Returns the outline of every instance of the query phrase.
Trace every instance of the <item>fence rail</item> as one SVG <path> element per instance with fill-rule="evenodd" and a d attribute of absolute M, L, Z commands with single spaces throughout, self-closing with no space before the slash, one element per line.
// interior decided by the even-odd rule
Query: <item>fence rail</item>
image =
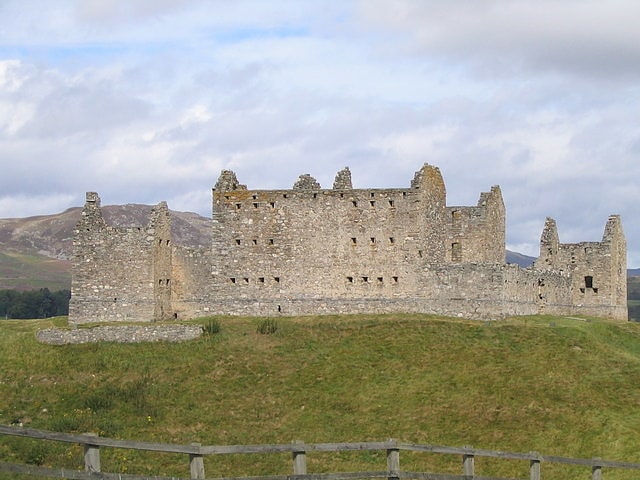
<path fill-rule="evenodd" d="M 382 442 L 332 443 L 317 443 L 309 444 L 299 441 L 288 444 L 253 445 L 214 445 L 208 446 L 197 443 L 182 445 L 132 441 L 107 438 L 91 434 L 71 434 L 0 425 L 0 435 L 27 437 L 33 439 L 79 444 L 84 447 L 84 471 L 0 462 L 0 471 L 35 476 L 81 480 L 99 479 L 110 480 L 177 480 L 176 477 L 144 476 L 131 474 L 102 472 L 100 464 L 100 447 L 184 454 L 189 458 L 190 477 L 184 477 L 197 480 L 205 479 L 204 456 L 211 455 L 291 453 L 293 474 L 285 475 L 229 477 L 214 477 L 218 480 L 347 480 L 380 478 L 390 480 L 410 479 L 421 480 L 515 480 L 493 477 L 476 476 L 475 471 L 475 458 L 480 457 L 529 462 L 529 480 L 540 480 L 542 463 L 559 463 L 591 468 L 591 480 L 603 480 L 603 469 L 640 470 L 640 464 L 635 463 L 603 460 L 598 458 L 586 459 L 542 455 L 536 452 L 520 453 L 497 451 L 465 447 L 455 447 L 397 442 L 392 439 Z M 313 474 L 307 472 L 306 455 L 311 452 L 341 452 L 345 451 L 386 451 L 387 470 L 360 472 L 348 472 Z M 401 471 L 400 466 L 400 451 L 422 452 L 460 456 L 462 473 L 458 475 L 452 474 Z"/>

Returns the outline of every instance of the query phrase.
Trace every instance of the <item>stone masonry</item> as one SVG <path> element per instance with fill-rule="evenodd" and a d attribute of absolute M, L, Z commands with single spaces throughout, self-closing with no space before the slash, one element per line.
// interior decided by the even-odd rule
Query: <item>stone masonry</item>
<path fill-rule="evenodd" d="M 348 167 L 338 172 L 332 189 L 323 189 L 310 174 L 301 175 L 291 190 L 250 190 L 239 182 L 234 172 L 224 169 L 214 188 L 211 246 L 199 250 L 171 244 L 171 217 L 164 201 L 153 209 L 148 225 L 135 228 L 117 228 L 106 225 L 101 215 L 99 195 L 90 191 L 75 234 L 69 323 L 171 320 L 218 314 L 270 316 L 281 315 L 412 312 L 483 318 L 536 314 L 587 315 L 626 320 L 626 243 L 619 216 L 610 216 L 601 242 L 560 244 L 554 220 L 547 219 L 541 238 L 539 259 L 529 269 L 505 264 L 505 207 L 499 186 L 481 194 L 476 206 L 447 206 L 445 185 L 438 168 L 425 164 L 415 175 L 409 188 L 353 189 Z"/>

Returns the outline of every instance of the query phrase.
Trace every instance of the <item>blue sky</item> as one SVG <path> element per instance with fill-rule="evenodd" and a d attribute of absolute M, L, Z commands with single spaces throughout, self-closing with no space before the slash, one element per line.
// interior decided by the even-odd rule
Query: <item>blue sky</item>
<path fill-rule="evenodd" d="M 232 168 L 249 188 L 290 188 L 301 173 L 310 173 L 329 188 L 337 171 L 349 165 L 356 187 L 405 187 L 424 162 L 439 166 L 447 184 L 449 205 L 474 205 L 480 193 L 499 183 L 507 206 L 507 240 L 509 249 L 536 256 L 540 233 L 547 215 L 558 220 L 561 242 L 600 240 L 608 214 L 621 214 L 629 244 L 629 266 L 640 267 L 640 241 L 636 239 L 640 215 L 640 127 L 638 116 L 640 109 L 640 2 L 629 0 L 401 0 L 335 1 L 61 0 L 55 1 L 1 0 L 0 15 L 0 218 L 52 213 L 83 204 L 84 191 L 98 190 L 105 204 L 168 202 L 171 208 L 210 215 L 210 190 L 222 169 Z"/>

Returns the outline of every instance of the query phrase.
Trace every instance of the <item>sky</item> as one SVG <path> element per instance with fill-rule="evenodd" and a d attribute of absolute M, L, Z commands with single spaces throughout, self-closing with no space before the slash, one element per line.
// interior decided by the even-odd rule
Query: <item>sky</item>
<path fill-rule="evenodd" d="M 155 204 L 165 199 L 172 209 L 211 215 L 211 190 L 222 169 L 232 169 L 249 189 L 291 188 L 300 174 L 309 173 L 330 189 L 336 172 L 348 165 L 356 188 L 408 187 L 415 172 L 426 162 L 439 167 L 445 180 L 448 205 L 476 205 L 480 193 L 500 184 L 507 209 L 507 249 L 536 257 L 545 217 L 556 218 L 561 242 L 600 241 L 609 214 L 621 214 L 627 239 L 629 267 L 640 267 L 640 187 L 640 3 L 636 0 L 213 0 L 0 0 L 0 219 L 56 213 L 83 204 L 86 190 L 99 192 L 103 205 L 133 203 Z"/>

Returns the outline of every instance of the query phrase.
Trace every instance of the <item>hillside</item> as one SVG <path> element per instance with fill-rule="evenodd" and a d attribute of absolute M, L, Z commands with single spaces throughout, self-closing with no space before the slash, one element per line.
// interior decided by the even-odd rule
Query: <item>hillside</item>
<path fill-rule="evenodd" d="M 81 215 L 82 208 L 72 208 L 58 214 L 14 219 L 0 219 L 0 289 L 10 289 L 25 290 L 46 287 L 51 290 L 68 289 L 71 283 L 70 262 L 72 251 L 73 231 Z M 210 223 L 208 219 L 194 213 L 172 211 L 173 219 L 173 239 L 175 243 L 187 246 L 209 245 Z M 147 205 L 128 204 L 102 207 L 105 220 L 109 225 L 120 226 L 137 226 L 146 225 L 152 207 Z"/>
<path fill-rule="evenodd" d="M 0 321 L 0 423 L 21 423 L 28 427 L 71 432 L 98 432 L 104 436 L 170 443 L 239 444 L 384 440 L 391 437 L 402 441 L 570 456 L 640 462 L 637 446 L 640 397 L 640 328 L 639 324 L 540 317 L 491 322 L 475 322 L 414 315 L 278 318 L 275 335 L 257 334 L 258 319 L 218 318 L 221 331 L 212 337 L 181 344 L 102 344 L 55 347 L 36 344 L 34 330 L 51 325 L 51 321 Z M 75 468 L 82 466 L 82 447 L 74 445 L 38 446 L 25 440 L 0 438 L 0 458 L 6 461 L 28 461 Z M 103 470 L 188 476 L 188 463 L 179 456 L 105 450 L 102 456 Z M 206 469 L 219 475 L 290 473 L 290 456 L 218 457 Z M 435 466 L 459 473 L 460 458 L 428 456 L 403 456 L 403 469 L 423 469 Z M 375 470 L 385 466 L 384 454 L 346 453 L 334 461 L 348 469 Z M 528 478 L 526 463 L 477 463 L 478 474 Z M 547 470 L 544 478 L 587 478 L 590 472 L 583 470 Z M 317 454 L 307 459 L 310 473 L 328 470 L 328 457 Z M 606 478 L 632 478 L 606 474 Z"/>

